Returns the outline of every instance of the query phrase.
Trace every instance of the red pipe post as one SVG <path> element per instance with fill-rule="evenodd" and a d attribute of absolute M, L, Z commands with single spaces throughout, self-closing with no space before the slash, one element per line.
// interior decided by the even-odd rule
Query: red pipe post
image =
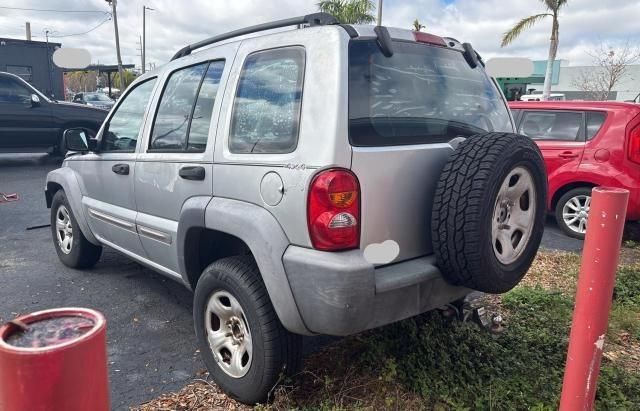
<path fill-rule="evenodd" d="M 77 411 L 109 411 L 109 393 L 106 348 L 106 321 L 103 315 L 96 311 L 82 308 L 63 308 L 42 311 L 22 316 L 0 327 L 0 411 L 37 411 L 54 410 Z"/>
<path fill-rule="evenodd" d="M 609 315 L 612 299 L 629 194 L 627 190 L 615 188 L 597 187 L 592 190 L 588 223 L 578 283 L 560 405 L 560 411 L 592 410 L 595 396 L 605 335 L 607 331 Z"/>

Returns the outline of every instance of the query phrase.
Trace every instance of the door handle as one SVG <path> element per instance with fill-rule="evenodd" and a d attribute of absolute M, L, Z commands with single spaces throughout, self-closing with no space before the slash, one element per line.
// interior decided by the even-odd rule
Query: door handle
<path fill-rule="evenodd" d="M 112 171 L 117 174 L 124 175 L 128 175 L 129 173 L 130 168 L 128 164 L 116 164 L 112 166 Z"/>
<path fill-rule="evenodd" d="M 184 179 L 191 180 L 204 180 L 205 176 L 205 171 L 204 167 L 198 166 L 184 166 L 179 171 L 179 176 Z"/>
<path fill-rule="evenodd" d="M 564 159 L 568 159 L 577 158 L 579 155 L 575 153 L 571 152 L 564 152 L 560 154 L 559 153 L 559 157 Z"/>

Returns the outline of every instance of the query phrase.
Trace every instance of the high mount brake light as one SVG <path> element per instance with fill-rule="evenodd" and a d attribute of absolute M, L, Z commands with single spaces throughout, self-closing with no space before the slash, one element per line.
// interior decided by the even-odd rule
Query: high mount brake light
<path fill-rule="evenodd" d="M 315 249 L 327 251 L 334 251 L 358 248 L 360 238 L 360 188 L 356 176 L 350 171 L 343 169 L 330 169 L 322 172 L 315 177 L 311 183 L 309 193 L 307 214 L 309 235 Z"/>
<path fill-rule="evenodd" d="M 444 39 L 438 36 L 432 34 L 421 32 L 413 32 L 415 41 L 434 45 L 446 47 L 446 43 Z"/>

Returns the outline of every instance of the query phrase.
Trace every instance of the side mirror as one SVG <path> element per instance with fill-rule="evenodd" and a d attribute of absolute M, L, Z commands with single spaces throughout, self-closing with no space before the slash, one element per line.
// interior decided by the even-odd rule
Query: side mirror
<path fill-rule="evenodd" d="M 36 94 L 31 94 L 31 106 L 34 107 L 40 106 L 40 99 L 38 95 Z"/>
<path fill-rule="evenodd" d="M 72 151 L 80 152 L 95 151 L 97 145 L 97 141 L 94 137 L 95 133 L 88 129 L 80 127 L 67 129 L 63 133 L 65 144 L 67 150 Z"/>

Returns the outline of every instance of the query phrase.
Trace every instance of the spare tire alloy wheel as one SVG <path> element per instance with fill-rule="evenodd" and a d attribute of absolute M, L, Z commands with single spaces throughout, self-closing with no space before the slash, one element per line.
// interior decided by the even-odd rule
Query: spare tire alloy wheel
<path fill-rule="evenodd" d="M 452 284 L 490 293 L 503 293 L 515 287 L 527 272 L 534 259 L 541 241 L 544 227 L 547 181 L 543 157 L 537 145 L 528 137 L 511 133 L 493 133 L 472 135 L 457 146 L 444 166 L 436 188 L 431 218 L 432 240 L 437 263 L 445 279 Z"/>
<path fill-rule="evenodd" d="M 251 333 L 244 312 L 237 299 L 227 291 L 219 290 L 212 294 L 207 305 L 207 312 L 205 316 L 205 328 L 207 335 L 207 341 L 217 363 L 225 373 L 234 378 L 239 378 L 244 376 L 250 368 L 252 357 L 252 344 Z"/>
<path fill-rule="evenodd" d="M 507 265 L 516 261 L 523 252 L 532 232 L 535 220 L 536 198 L 536 192 L 531 174 L 525 167 L 515 167 L 504 180 L 497 197 L 492 225 L 492 236 L 494 252 L 498 260 L 503 264 Z"/>

